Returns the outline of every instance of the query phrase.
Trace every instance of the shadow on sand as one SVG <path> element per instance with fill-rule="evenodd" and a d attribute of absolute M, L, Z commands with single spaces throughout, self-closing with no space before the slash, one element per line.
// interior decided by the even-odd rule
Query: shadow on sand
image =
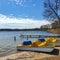
<path fill-rule="evenodd" d="M 46 54 L 50 54 L 50 55 L 59 55 L 59 50 L 58 49 L 54 49 L 52 52 L 38 52 L 38 53 L 46 53 Z M 36 51 L 37 52 L 37 51 Z"/>

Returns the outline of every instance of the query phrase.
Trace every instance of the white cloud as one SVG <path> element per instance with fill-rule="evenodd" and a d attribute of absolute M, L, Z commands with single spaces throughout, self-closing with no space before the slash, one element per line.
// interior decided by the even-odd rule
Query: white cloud
<path fill-rule="evenodd" d="M 34 1 L 32 0 L 9 0 L 9 1 L 8 5 L 10 2 L 13 2 L 17 5 L 23 6 L 24 7 L 28 7 L 27 3 L 29 3 L 30 1 L 30 3 Z M 34 6 L 35 6 L 35 4 L 31 5 Z"/>
<path fill-rule="evenodd" d="M 0 14 L 0 28 L 38 28 L 42 25 L 50 24 L 51 23 L 45 20 L 37 20 L 26 18 L 13 18 L 15 17 L 11 18 L 13 17 L 8 17 L 4 15 Z"/>
<path fill-rule="evenodd" d="M 23 6 L 23 3 L 26 1 L 24 0 L 9 0 L 9 2 L 15 2 L 17 6 L 18 5 Z"/>

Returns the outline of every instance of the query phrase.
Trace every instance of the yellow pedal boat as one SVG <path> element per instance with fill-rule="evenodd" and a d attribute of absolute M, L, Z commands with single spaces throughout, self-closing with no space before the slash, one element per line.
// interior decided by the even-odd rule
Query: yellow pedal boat
<path fill-rule="evenodd" d="M 46 39 L 48 40 L 46 40 L 42 38 L 41 38 L 36 41 L 32 43 L 30 40 L 26 40 L 21 44 L 18 46 L 17 45 L 17 50 L 22 51 L 35 51 L 48 52 L 52 52 L 54 50 L 55 44 L 57 41 L 56 39 L 48 38 Z"/>

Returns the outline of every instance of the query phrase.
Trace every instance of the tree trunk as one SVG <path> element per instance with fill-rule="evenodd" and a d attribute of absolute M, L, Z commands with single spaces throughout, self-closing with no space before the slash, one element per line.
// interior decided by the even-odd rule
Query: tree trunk
<path fill-rule="evenodd" d="M 58 14 L 53 8 L 50 3 L 50 0 L 48 0 L 49 6 L 56 16 L 60 23 L 60 18 Z"/>

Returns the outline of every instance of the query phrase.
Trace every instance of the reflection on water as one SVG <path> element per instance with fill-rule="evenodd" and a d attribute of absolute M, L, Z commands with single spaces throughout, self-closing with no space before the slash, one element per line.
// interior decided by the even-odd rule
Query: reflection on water
<path fill-rule="evenodd" d="M 29 34 L 33 35 L 31 34 L 37 35 L 35 34 L 40 35 L 54 35 L 56 34 L 47 33 L 49 32 L 37 31 L 3 31 L 1 32 L 0 33 L 0 52 L 3 53 L 1 52 L 6 52 L 10 50 L 16 49 L 16 46 L 23 42 L 24 39 L 21 39 L 20 36 L 22 34 Z M 16 36 L 16 41 L 14 41 L 14 36 Z M 30 40 L 35 41 L 37 39 L 32 40 L 34 39 L 30 39 Z"/>

